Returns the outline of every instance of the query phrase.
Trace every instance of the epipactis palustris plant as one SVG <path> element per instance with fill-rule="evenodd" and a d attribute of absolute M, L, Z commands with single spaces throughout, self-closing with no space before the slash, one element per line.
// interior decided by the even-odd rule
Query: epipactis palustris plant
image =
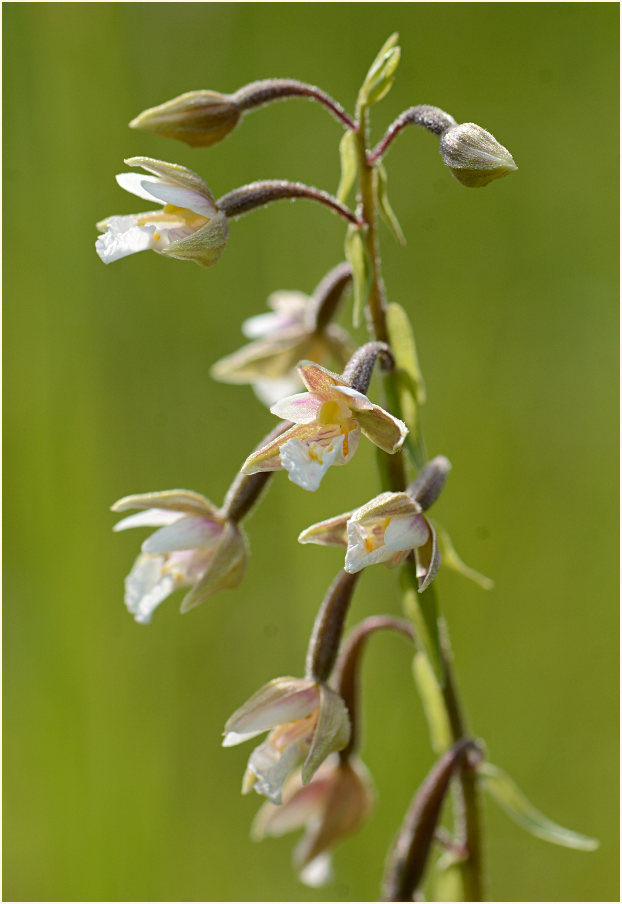
<path fill-rule="evenodd" d="M 434 900 L 483 900 L 483 837 L 479 799 L 485 791 L 523 828 L 553 843 L 588 851 L 598 843 L 551 822 L 530 804 L 507 774 L 489 762 L 483 741 L 471 736 L 459 697 L 446 624 L 441 617 L 434 581 L 440 567 L 452 567 L 486 587 L 493 584 L 460 561 L 446 532 L 428 513 L 444 487 L 451 463 L 442 455 L 428 459 L 419 416 L 426 397 L 409 313 L 397 303 L 388 303 L 381 268 L 378 221 L 381 216 L 399 243 L 405 238 L 388 198 L 385 158 L 394 140 L 410 125 L 418 125 L 437 137 L 442 161 L 461 185 L 477 189 L 517 169 L 510 152 L 479 124 L 459 122 L 436 106 L 413 105 L 396 118 L 375 148 L 368 145 L 370 115 L 392 87 L 400 57 L 397 34 L 389 37 L 363 80 L 353 116 L 320 88 L 287 78 L 254 82 L 229 95 L 210 90 L 191 91 L 142 112 L 130 124 L 133 128 L 180 140 L 194 148 L 206 148 L 228 136 L 249 112 L 282 99 L 302 97 L 323 105 L 344 129 L 340 143 L 341 179 L 336 195 L 298 182 L 267 180 L 242 185 L 216 199 L 202 177 L 186 167 L 141 156 L 125 162 L 140 171 L 117 175 L 119 186 L 156 206 L 145 213 L 114 215 L 98 223 L 97 253 L 106 264 L 145 249 L 210 268 L 220 260 L 229 238 L 229 221 L 278 200 L 304 198 L 322 204 L 346 221 L 345 261 L 334 266 L 310 296 L 298 291 L 272 293 L 269 313 L 258 313 L 242 326 L 251 343 L 213 363 L 214 379 L 251 386 L 279 420 L 270 435 L 249 451 L 220 508 L 196 492 L 179 489 L 126 496 L 112 506 L 117 513 L 137 509 L 114 528 L 154 527 L 126 580 L 125 602 L 138 623 L 147 624 L 157 606 L 178 588 L 185 588 L 182 613 L 242 581 L 250 547 L 239 523 L 253 509 L 274 472 L 286 471 L 290 481 L 308 491 L 317 491 L 329 468 L 348 465 L 363 435 L 377 447 L 382 493 L 360 487 L 349 511 L 304 528 L 299 542 L 343 547 L 344 568 L 330 586 L 315 620 L 302 677 L 273 677 L 227 720 L 223 744 L 228 747 L 268 733 L 250 755 L 242 784 L 243 793 L 255 791 L 267 799 L 252 825 L 254 839 L 305 829 L 293 859 L 302 880 L 316 885 L 330 878 L 330 858 L 336 846 L 359 829 L 371 816 L 375 794 L 371 777 L 359 757 L 359 679 L 366 640 L 380 628 L 405 635 L 413 650 L 415 683 L 429 724 L 431 747 L 439 759 L 415 793 L 389 855 L 382 885 L 383 900 L 421 900 L 423 881 Z M 344 625 L 355 590 L 365 569 L 380 563 L 398 574 L 406 620 L 389 614 L 366 618 L 343 640 Z M 350 288 L 353 296 L 352 326 L 364 315 L 370 340 L 359 346 L 335 319 Z M 454 788 L 450 831 L 438 825 L 450 786 Z M 381 373 L 380 399 L 369 390 L 374 369 Z"/>

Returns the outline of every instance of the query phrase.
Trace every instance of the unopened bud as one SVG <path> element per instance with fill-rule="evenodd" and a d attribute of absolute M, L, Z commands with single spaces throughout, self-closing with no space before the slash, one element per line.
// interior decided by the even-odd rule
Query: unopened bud
<path fill-rule="evenodd" d="M 474 123 L 463 123 L 450 128 L 442 134 L 440 141 L 440 150 L 444 161 L 458 180 L 467 187 L 481 187 L 518 169 L 509 151 L 504 147 L 487 131 Z"/>
<path fill-rule="evenodd" d="M 208 90 L 188 92 L 162 104 L 145 110 L 130 122 L 130 127 L 183 141 L 192 147 L 206 147 L 216 143 L 224 138 L 234 129 L 242 113 L 231 96 Z"/>

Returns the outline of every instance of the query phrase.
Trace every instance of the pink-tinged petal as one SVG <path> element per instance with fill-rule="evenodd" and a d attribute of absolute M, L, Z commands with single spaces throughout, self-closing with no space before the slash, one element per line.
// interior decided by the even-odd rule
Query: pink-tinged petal
<path fill-rule="evenodd" d="M 438 572 L 441 562 L 441 556 L 437 541 L 436 534 L 430 521 L 426 518 L 425 520 L 429 531 L 429 536 L 426 544 L 420 547 L 415 550 L 415 556 L 417 568 L 417 576 L 419 585 L 418 589 L 421 594 L 429 585 Z"/>
<path fill-rule="evenodd" d="M 391 519 L 384 532 L 384 542 L 389 550 L 396 552 L 412 549 L 423 546 L 429 538 L 429 533 L 426 521 L 422 515 L 416 514 L 411 516 L 398 516 Z"/>
<path fill-rule="evenodd" d="M 260 840 L 266 837 L 279 837 L 290 832 L 303 828 L 308 821 L 321 815 L 331 783 L 330 778 L 316 778 L 306 786 L 298 787 L 292 796 L 289 783 L 283 788 L 283 803 L 277 807 L 270 803 L 264 804 L 258 812 L 251 827 L 251 839 Z"/>
<path fill-rule="evenodd" d="M 332 546 L 347 547 L 347 533 L 346 524 L 353 513 L 348 512 L 327 520 L 313 524 L 302 532 L 298 538 L 298 542 L 303 543 L 312 543 L 320 545 Z"/>
<path fill-rule="evenodd" d="M 303 442 L 317 433 L 316 426 L 293 425 L 293 426 L 265 445 L 248 456 L 241 469 L 243 474 L 251 474 L 266 471 L 282 470 L 283 466 L 280 457 L 280 449 L 289 439 L 298 438 Z"/>
<path fill-rule="evenodd" d="M 234 524 L 227 522 L 214 549 L 205 572 L 184 598 L 181 605 L 181 612 L 184 613 L 205 601 L 218 591 L 237 587 L 241 581 L 245 572 L 248 559 L 248 546 L 244 535 L 240 529 Z"/>
<path fill-rule="evenodd" d="M 371 411 L 356 410 L 356 417 L 363 433 L 377 446 L 386 452 L 393 453 L 401 447 L 408 432 L 407 426 L 400 420 L 396 418 L 378 406 L 374 405 Z"/>
<path fill-rule="evenodd" d="M 330 393 L 335 387 L 340 388 L 346 385 L 340 376 L 315 363 L 307 361 L 302 361 L 298 366 L 298 371 L 303 382 L 309 391 L 314 392 L 326 392 Z"/>
<path fill-rule="evenodd" d="M 113 512 L 121 512 L 133 509 L 161 509 L 190 514 L 195 514 L 210 517 L 218 516 L 218 509 L 205 497 L 193 491 L 181 489 L 173 489 L 175 490 L 129 495 L 118 500 L 110 507 Z"/>
<path fill-rule="evenodd" d="M 282 723 L 303 718 L 313 712 L 319 704 L 320 697 L 317 684 L 309 680 L 293 678 L 277 678 L 263 687 L 257 692 L 230 717 L 225 726 L 225 733 L 244 734 L 248 732 L 258 732 L 270 729 Z"/>
<path fill-rule="evenodd" d="M 325 685 L 319 685 L 320 700 L 318 720 L 313 736 L 311 747 L 303 765 L 301 775 L 303 784 L 307 784 L 315 772 L 330 753 L 343 749 L 349 741 L 351 730 L 350 721 L 347 708 L 341 697 L 334 691 Z"/>
<path fill-rule="evenodd" d="M 130 573 L 125 580 L 125 601 L 127 608 L 139 624 L 150 624 L 154 610 L 176 589 L 175 579 L 170 575 L 163 572 L 165 558 L 160 556 L 149 556 L 141 555 L 136 561 Z"/>
<path fill-rule="evenodd" d="M 136 527 L 158 527 L 171 524 L 184 517 L 183 513 L 154 508 L 138 512 L 132 515 L 126 517 L 113 526 L 113 531 L 117 532 Z"/>
<path fill-rule="evenodd" d="M 304 392 L 283 399 L 278 402 L 270 409 L 272 413 L 285 420 L 289 420 L 296 424 L 308 425 L 316 422 L 318 418 L 323 405 L 330 400 L 326 394 Z"/>
<path fill-rule="evenodd" d="M 198 194 L 211 202 L 213 215 L 217 209 L 212 194 L 208 186 L 197 174 L 183 166 L 145 157 L 131 157 L 124 161 L 127 165 L 141 168 L 170 184 L 178 185 Z"/>
<path fill-rule="evenodd" d="M 144 541 L 142 545 L 142 552 L 149 554 L 160 554 L 183 550 L 189 550 L 205 547 L 214 546 L 223 532 L 224 524 L 222 520 L 208 520 L 204 516 L 186 515 L 172 523 L 161 528 Z"/>

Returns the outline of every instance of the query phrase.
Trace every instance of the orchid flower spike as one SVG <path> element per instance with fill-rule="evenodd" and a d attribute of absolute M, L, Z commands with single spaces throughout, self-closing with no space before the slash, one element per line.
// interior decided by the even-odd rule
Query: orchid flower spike
<path fill-rule="evenodd" d="M 324 760 L 332 753 L 346 747 L 350 736 L 350 724 L 346 707 L 339 695 L 325 684 L 310 678 L 302 679 L 283 677 L 273 680 L 263 687 L 230 717 L 225 726 L 224 747 L 235 746 L 270 729 L 267 739 L 254 750 L 249 759 L 242 786 L 242 793 L 247 793 L 254 789 L 277 805 L 281 803 L 283 786 L 290 774 L 302 763 L 302 783 L 306 785 Z"/>
<path fill-rule="evenodd" d="M 317 490 L 329 466 L 345 464 L 352 458 L 357 448 L 362 432 L 378 447 L 391 454 L 401 447 L 408 432 L 404 423 L 373 403 L 362 393 L 354 389 L 341 377 L 312 362 L 304 361 L 298 367 L 298 373 L 308 392 L 286 397 L 271 407 L 272 413 L 295 424 L 290 429 L 248 457 L 242 468 L 243 473 L 250 474 L 262 471 L 287 470 L 291 481 L 308 490 Z"/>
<path fill-rule="evenodd" d="M 184 613 L 203 602 L 219 590 L 236 587 L 243 577 L 248 555 L 246 538 L 235 521 L 227 517 L 206 498 L 186 489 L 125 496 L 112 506 L 113 511 L 122 512 L 132 509 L 142 510 L 123 519 L 115 525 L 114 530 L 119 531 L 134 527 L 159 527 L 142 545 L 142 551 L 125 581 L 125 604 L 138 623 L 149 624 L 156 607 L 179 587 L 191 587 L 182 602 L 180 612 Z"/>
<path fill-rule="evenodd" d="M 269 295 L 268 304 L 274 312 L 253 316 L 242 324 L 243 333 L 254 341 L 219 361 L 212 367 L 211 374 L 214 379 L 235 384 L 251 383 L 258 398 L 269 406 L 279 400 L 300 390 L 302 386 L 295 365 L 304 358 L 322 364 L 335 363 L 343 368 L 355 350 L 353 341 L 345 330 L 329 321 L 326 316 L 326 306 L 334 307 L 350 281 L 351 271 L 349 265 L 341 265 L 330 272 L 312 296 L 293 291 L 280 291 Z"/>
<path fill-rule="evenodd" d="M 303 786 L 298 772 L 285 783 L 282 805 L 278 806 L 268 801 L 263 804 L 252 825 L 251 836 L 255 841 L 269 837 L 277 837 L 304 828 L 305 834 L 294 849 L 294 866 L 302 882 L 315 888 L 331 880 L 331 852 L 337 844 L 360 829 L 371 813 L 375 800 L 372 782 L 367 769 L 357 757 L 342 759 L 333 753 L 322 765 L 308 784 Z"/>
<path fill-rule="evenodd" d="M 214 265 L 221 256 L 228 238 L 228 227 L 226 215 L 218 209 L 209 188 L 198 175 L 185 167 L 145 157 L 135 157 L 125 160 L 125 164 L 142 168 L 153 175 L 126 173 L 117 175 L 116 180 L 122 188 L 143 199 L 164 204 L 162 209 L 139 214 L 112 216 L 98 223 L 97 228 L 104 233 L 96 242 L 97 253 L 104 263 L 110 263 L 133 253 L 150 249 L 169 257 L 185 260 L 192 260 L 204 267 Z"/>
<path fill-rule="evenodd" d="M 345 571 L 355 573 L 370 565 L 381 563 L 391 568 L 403 563 L 413 550 L 416 558 L 419 592 L 424 591 L 438 572 L 441 559 L 434 528 L 417 501 L 406 492 L 384 492 L 358 509 L 312 525 L 299 535 L 299 542 L 346 547 Z"/>

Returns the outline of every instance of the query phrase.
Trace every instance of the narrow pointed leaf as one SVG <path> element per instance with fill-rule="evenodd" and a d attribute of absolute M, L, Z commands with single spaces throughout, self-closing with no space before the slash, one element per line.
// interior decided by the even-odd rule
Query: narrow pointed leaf
<path fill-rule="evenodd" d="M 446 530 L 435 521 L 435 525 L 441 550 L 443 565 L 450 568 L 476 583 L 485 590 L 491 590 L 494 586 L 494 581 L 482 574 L 466 565 L 456 552 L 450 537 Z"/>
<path fill-rule="evenodd" d="M 379 208 L 382 217 L 398 243 L 402 245 L 406 245 L 406 240 L 398 220 L 389 202 L 387 191 L 387 176 L 386 171 L 383 165 L 379 164 L 376 168 L 376 189 Z"/>
<path fill-rule="evenodd" d="M 370 67 L 360 91 L 357 105 L 359 109 L 373 105 L 382 99 L 390 91 L 400 59 L 400 49 L 396 44 L 398 37 L 396 33 L 387 41 Z"/>
<path fill-rule="evenodd" d="M 357 140 L 354 132 L 348 131 L 343 136 L 340 143 L 341 175 L 339 185 L 336 196 L 338 201 L 343 204 L 346 204 L 349 195 L 356 181 L 358 165 L 357 164 Z"/>
<path fill-rule="evenodd" d="M 598 848 L 599 844 L 597 840 L 565 828 L 548 819 L 530 803 L 510 776 L 498 767 L 484 762 L 479 769 L 479 774 L 482 778 L 486 790 L 511 819 L 524 829 L 536 837 L 554 844 L 578 850 L 592 851 Z"/>

